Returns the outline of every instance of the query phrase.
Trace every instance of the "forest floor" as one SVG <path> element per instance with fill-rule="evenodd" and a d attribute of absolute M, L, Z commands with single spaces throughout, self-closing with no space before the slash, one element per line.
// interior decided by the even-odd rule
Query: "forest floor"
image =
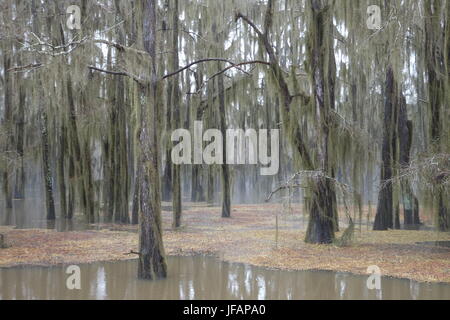
<path fill-rule="evenodd" d="M 356 224 L 353 241 L 348 246 L 326 245 L 313 245 L 304 243 L 305 229 L 307 218 L 301 214 L 301 206 L 295 205 L 290 213 L 283 213 L 283 208 L 281 204 L 233 205 L 232 218 L 223 220 L 220 216 L 221 212 L 220 207 L 209 207 L 204 204 L 186 203 L 183 213 L 183 226 L 177 230 L 171 230 L 171 212 L 163 210 L 164 244 L 167 255 L 190 255 L 197 254 L 214 255 L 225 261 L 245 263 L 264 267 L 291 270 L 329 270 L 362 274 L 367 274 L 367 266 L 376 265 L 381 269 L 382 275 L 410 279 L 423 282 L 443 282 L 450 283 L 450 248 L 438 247 L 433 244 L 422 244 L 418 242 L 450 241 L 450 233 L 441 233 L 433 231 L 418 231 L 396 230 L 374 232 L 368 230 L 367 226 Z M 8 267 L 28 265 L 49 265 L 90 263 L 100 261 L 135 259 L 136 255 L 127 253 L 138 250 L 137 226 L 104 224 L 89 230 L 61 232 L 44 229 L 14 229 L 14 227 L 0 226 L 0 233 L 5 235 L 9 248 L 0 249 L 0 267 Z M 276 218 L 278 212 L 278 233 L 276 229 Z M 167 202 L 162 209 L 169 209 Z"/>

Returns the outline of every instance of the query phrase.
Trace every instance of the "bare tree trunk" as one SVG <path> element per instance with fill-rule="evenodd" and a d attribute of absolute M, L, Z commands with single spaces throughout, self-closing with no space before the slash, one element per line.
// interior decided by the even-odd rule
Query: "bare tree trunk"
<path fill-rule="evenodd" d="M 206 176 L 207 182 L 207 189 L 206 200 L 208 205 L 212 206 L 214 203 L 215 186 L 214 179 L 214 172 L 215 168 L 212 166 L 208 166 L 206 170 L 207 170 L 207 178 Z"/>
<path fill-rule="evenodd" d="M 165 158 L 166 160 L 164 166 L 162 181 L 162 197 L 163 201 L 170 201 L 172 197 L 172 165 L 170 160 L 171 158 L 171 152 L 170 148 L 166 147 L 165 150 L 166 151 Z"/>
<path fill-rule="evenodd" d="M 135 225 L 139 223 L 139 215 L 140 189 L 139 177 L 141 176 L 141 171 L 139 171 L 140 165 L 141 164 L 137 164 L 137 166 L 135 170 L 135 175 L 134 190 L 132 208 L 132 213 L 131 224 Z"/>
<path fill-rule="evenodd" d="M 181 194 L 181 169 L 179 165 L 172 165 L 172 206 L 173 218 L 172 227 L 177 228 L 181 226 L 182 203 Z M 179 76 L 175 75 L 170 81 L 173 81 L 172 86 L 172 99 L 173 97 L 172 106 L 172 130 L 178 129 L 181 122 L 180 119 L 180 99 Z M 173 9 L 172 42 L 172 50 L 173 50 L 171 67 L 176 71 L 179 67 L 179 61 L 178 52 L 179 48 L 178 43 L 178 0 L 173 0 Z"/>
<path fill-rule="evenodd" d="M 67 136 L 65 123 L 60 125 L 60 135 L 58 139 L 59 145 L 57 164 L 58 168 L 59 193 L 60 203 L 61 217 L 68 218 L 67 211 L 66 183 L 65 178 L 66 177 L 65 170 L 65 164 L 66 142 Z"/>
<path fill-rule="evenodd" d="M 202 166 L 200 165 L 192 165 L 192 175 L 191 179 L 192 183 L 191 190 L 191 201 L 194 202 L 200 202 L 205 201 L 204 191 L 201 182 Z"/>
<path fill-rule="evenodd" d="M 227 156 L 226 143 L 223 143 L 223 164 L 221 165 L 222 177 L 222 218 L 231 218 L 231 199 L 230 170 L 229 166 L 226 162 Z M 217 78 L 217 87 L 219 120 L 220 130 L 223 137 L 226 137 L 226 132 L 227 128 L 226 119 L 225 92 L 223 77 L 223 75 L 219 75 Z M 223 40 L 218 31 L 215 22 L 212 26 L 212 32 L 216 35 L 215 39 L 219 49 L 219 56 L 223 50 Z M 218 70 L 221 70 L 221 66 L 218 61 Z"/>
<path fill-rule="evenodd" d="M 383 230 L 392 229 L 394 226 L 394 221 L 393 188 L 391 179 L 393 175 L 393 161 L 395 154 L 395 150 L 396 142 L 395 138 L 396 110 L 398 97 L 397 96 L 397 89 L 392 68 L 389 67 L 386 74 L 386 81 L 384 95 L 385 95 L 383 128 L 384 132 L 382 148 L 382 163 L 380 179 L 381 187 L 379 192 L 377 210 L 375 218 L 373 230 Z"/>
<path fill-rule="evenodd" d="M 170 133 L 172 129 L 172 119 L 171 121 L 172 113 L 172 99 L 173 87 L 174 83 L 169 79 L 167 86 L 166 111 L 166 116 L 165 114 L 166 122 L 166 129 L 164 145 L 165 153 L 165 161 L 163 170 L 162 185 L 162 197 L 163 201 L 170 201 L 172 197 L 172 173 L 171 150 L 172 143 L 170 140 Z"/>
<path fill-rule="evenodd" d="M 47 114 L 43 106 L 40 106 L 40 117 L 41 132 L 42 154 L 42 160 L 44 179 L 44 184 L 46 200 L 47 220 L 55 220 L 55 210 L 53 194 L 53 181 L 52 174 L 50 166 L 50 161 L 49 157 L 50 153 L 50 148 L 48 138 L 48 123 Z"/>
<path fill-rule="evenodd" d="M 22 82 L 23 77 L 20 75 L 16 75 L 16 81 L 19 93 L 18 109 L 16 119 L 16 126 L 15 130 L 16 134 L 16 147 L 17 155 L 19 158 L 19 164 L 16 168 L 15 175 L 15 180 L 14 199 L 25 199 L 25 185 L 24 156 L 25 118 L 25 101 L 26 97 L 25 88 Z M 18 55 L 18 65 L 22 65 L 22 60 L 20 54 L 16 54 Z"/>
<path fill-rule="evenodd" d="M 3 154 L 6 155 L 12 150 L 13 135 L 12 128 L 12 81 L 11 72 L 7 70 L 9 70 L 11 66 L 12 45 L 10 45 L 10 40 L 4 40 L 5 44 L 2 49 L 3 49 L 3 53 L 4 87 L 4 107 L 3 126 L 6 132 L 6 139 Z M 7 209 L 11 209 L 13 207 L 12 200 L 12 194 L 11 183 L 9 177 L 8 160 L 2 156 L 3 159 L 0 159 L 4 162 L 4 166 L 2 175 L 3 185 L 3 191 L 5 199 Z"/>
<path fill-rule="evenodd" d="M 75 166 L 73 156 L 69 156 L 69 168 L 68 173 L 69 183 L 68 198 L 67 213 L 67 217 L 68 219 L 72 219 L 74 215 L 75 209 L 75 201 L 76 197 L 75 180 L 74 182 L 75 176 Z"/>
<path fill-rule="evenodd" d="M 50 165 L 50 149 L 48 137 L 48 117 L 46 107 L 43 105 L 44 97 L 43 91 L 40 94 L 40 99 L 38 108 L 39 112 L 39 122 L 41 138 L 41 146 L 42 164 L 44 183 L 44 189 L 46 201 L 47 220 L 55 220 L 55 210 L 53 194 L 53 180 Z M 33 31 L 36 35 L 40 35 L 40 28 L 35 0 L 33 0 L 31 5 L 32 9 L 32 25 Z M 42 89 L 42 80 L 39 74 L 37 78 L 38 87 Z"/>
<path fill-rule="evenodd" d="M 231 200 L 230 171 L 229 167 L 226 162 L 227 157 L 226 142 L 223 145 L 223 158 L 224 160 L 221 166 L 222 172 L 222 218 L 231 218 Z M 225 99 L 224 90 L 223 77 L 221 74 L 218 78 L 218 84 L 219 106 L 220 128 L 222 136 L 226 137 L 226 118 Z"/>
<path fill-rule="evenodd" d="M 103 164 L 104 182 L 103 194 L 104 210 L 104 218 L 106 222 L 112 222 L 114 217 L 115 191 L 114 173 L 115 163 L 115 151 L 114 153 L 116 132 L 115 127 L 117 115 L 116 116 L 117 110 L 114 105 L 110 105 L 108 117 L 109 123 L 109 128 L 103 139 Z M 112 96 L 115 90 L 115 83 L 111 78 L 107 82 L 105 95 Z M 109 69 L 112 69 L 112 48 L 109 48 L 107 55 L 107 65 Z"/>
<path fill-rule="evenodd" d="M 115 91 L 114 89 L 115 99 L 116 121 L 111 123 L 114 131 L 114 142 L 112 146 L 112 151 L 114 155 L 114 181 L 114 212 L 113 214 L 115 223 L 129 223 L 129 175 L 128 168 L 127 145 L 127 127 L 126 125 L 127 113 L 125 101 L 125 86 L 123 77 L 115 77 Z M 125 37 L 123 29 L 121 26 L 116 28 L 116 34 L 119 44 L 125 45 Z M 116 23 L 122 21 L 123 14 L 121 13 L 119 0 L 115 0 L 116 16 Z M 117 56 L 117 65 L 125 65 L 123 53 L 118 49 Z"/>
<path fill-rule="evenodd" d="M 94 223 L 96 220 L 95 211 L 94 194 L 95 190 L 94 190 L 92 174 L 91 157 L 91 150 L 90 145 L 87 139 L 84 144 L 82 161 L 84 170 L 83 175 L 84 204 L 85 213 L 90 223 Z"/>
<path fill-rule="evenodd" d="M 203 170 L 202 165 L 192 164 L 191 183 L 191 201 L 196 202 L 200 202 L 205 201 L 205 192 L 202 185 L 202 174 Z M 203 67 L 199 64 L 197 73 L 195 74 L 196 86 L 196 90 L 200 90 L 202 85 L 203 77 Z M 205 118 L 203 110 L 198 106 L 195 103 L 193 113 L 194 117 L 194 121 L 200 121 Z M 203 31 L 202 19 L 198 19 L 198 33 L 200 37 L 202 37 Z M 210 197 L 213 191 L 212 186 L 210 190 L 208 185 L 208 203 L 212 203 Z M 208 108 L 207 115 L 210 117 L 213 108 Z M 209 173 L 212 167 L 208 165 L 207 170 L 209 179 Z"/>
<path fill-rule="evenodd" d="M 412 143 L 413 125 L 411 120 L 408 120 L 405 97 L 401 94 L 399 103 L 398 128 L 399 152 L 399 162 L 401 167 L 404 168 L 408 167 L 410 163 L 410 154 Z M 404 215 L 404 228 L 411 228 L 420 224 L 418 199 L 414 195 L 410 182 L 405 179 L 401 181 L 402 200 Z"/>
<path fill-rule="evenodd" d="M 0 235 L 0 249 L 4 249 L 8 247 L 7 244 L 5 235 L 1 234 Z"/>
<path fill-rule="evenodd" d="M 191 183 L 191 201 L 196 202 L 200 202 L 205 201 L 205 192 L 202 185 L 202 172 L 203 170 L 202 165 L 192 164 Z M 203 117 L 203 112 L 196 106 L 194 112 L 195 116 L 194 121 L 201 121 Z M 208 184 L 208 189 L 207 188 L 208 198 L 208 203 L 212 203 L 210 196 L 212 196 L 213 188 L 212 184 Z M 207 166 L 208 180 L 209 178 L 209 173 L 211 169 L 212 171 L 212 166 Z M 211 112 L 212 108 L 207 110 L 208 117 L 207 122 L 209 119 Z M 201 72 L 200 70 L 197 77 L 202 80 Z M 198 86 L 197 84 L 197 88 L 198 90 L 200 80 L 197 80 Z"/>

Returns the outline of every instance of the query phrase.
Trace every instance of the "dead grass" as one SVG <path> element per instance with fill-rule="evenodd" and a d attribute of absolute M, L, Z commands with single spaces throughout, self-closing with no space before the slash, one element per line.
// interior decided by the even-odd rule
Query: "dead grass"
<path fill-rule="evenodd" d="M 251 205 L 234 205 L 231 219 L 221 219 L 220 208 L 197 204 L 187 203 L 183 218 L 183 227 L 178 230 L 170 230 L 171 212 L 163 211 L 164 239 L 166 254 L 173 255 L 208 254 L 217 256 L 226 261 L 246 263 L 253 265 L 290 270 L 329 270 L 365 274 L 368 266 L 376 265 L 381 268 L 383 275 L 429 282 L 443 282 L 450 283 L 450 249 L 416 244 L 416 242 L 437 241 L 450 241 L 450 234 L 431 231 L 411 231 L 397 230 L 381 232 L 367 231 L 365 224 L 360 231 L 356 225 L 355 238 L 352 244 L 346 247 L 339 247 L 331 245 L 311 245 L 303 243 L 306 218 L 301 215 L 301 207 L 294 208 L 293 214 L 281 214 L 281 206 L 277 204 Z M 125 254 L 131 250 L 136 251 L 138 245 L 137 228 L 133 226 L 102 225 L 103 230 L 93 230 L 66 232 L 57 232 L 52 230 L 34 229 L 18 230 L 11 227 L 0 227 L 0 233 L 5 234 L 9 248 L 0 249 L 0 267 L 10 267 L 22 265 L 49 265 L 132 259 L 136 256 Z M 278 240 L 276 243 L 275 216 L 279 213 L 279 225 Z"/>

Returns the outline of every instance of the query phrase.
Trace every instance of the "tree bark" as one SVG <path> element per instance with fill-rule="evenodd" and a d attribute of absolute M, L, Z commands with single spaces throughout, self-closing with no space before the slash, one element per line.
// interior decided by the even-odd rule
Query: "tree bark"
<path fill-rule="evenodd" d="M 114 219 L 115 223 L 121 223 L 126 224 L 130 222 L 129 215 L 129 179 L 127 149 L 127 113 L 125 101 L 125 85 L 123 77 L 117 76 L 114 78 L 115 84 L 115 103 L 114 107 L 116 112 L 116 121 L 111 123 L 114 131 L 114 142 L 112 150 L 114 155 L 114 178 L 113 182 L 114 188 Z M 120 25 L 116 30 L 118 44 L 125 45 L 125 37 L 123 29 Z M 116 16 L 116 23 L 122 21 L 123 14 L 121 13 L 119 0 L 115 0 Z M 121 50 L 117 50 L 117 65 L 125 65 L 123 53 Z"/>
<path fill-rule="evenodd" d="M 329 132 L 331 123 L 330 118 L 330 114 L 334 106 L 334 78 L 329 76 L 334 74 L 334 59 L 332 31 L 333 25 L 329 7 L 321 1 L 316 0 L 312 0 L 311 5 L 312 15 L 312 19 L 310 27 L 310 40 L 312 44 L 310 55 L 312 60 L 312 73 L 314 97 L 317 124 L 320 128 L 317 145 L 317 165 L 326 177 L 320 177 L 311 183 L 312 190 L 309 220 L 305 241 L 308 243 L 331 243 L 334 239 L 335 221 L 336 221 L 334 188 L 330 179 L 333 175 L 332 164 L 330 160 L 329 147 L 330 139 Z"/>
<path fill-rule="evenodd" d="M 181 225 L 182 204 L 181 193 L 181 166 L 172 164 L 172 207 L 173 217 L 172 228 L 179 228 Z M 172 130 L 177 130 L 181 123 L 180 118 L 180 99 L 179 76 L 175 75 L 172 80 L 172 99 L 173 97 L 172 106 Z M 179 60 L 178 53 L 179 49 L 178 42 L 178 0 L 173 0 L 173 9 L 172 42 L 172 48 L 173 52 L 171 65 L 175 71 L 179 68 Z"/>
<path fill-rule="evenodd" d="M 135 225 L 139 223 L 139 214 L 140 206 L 139 208 L 140 198 L 140 181 L 141 171 L 139 171 L 140 165 L 141 164 L 138 164 L 136 169 L 135 170 L 135 175 L 134 190 L 132 208 L 132 213 L 131 224 Z"/>
<path fill-rule="evenodd" d="M 47 114 L 42 105 L 40 108 L 40 123 L 42 150 L 42 160 L 44 180 L 45 196 L 46 200 L 47 220 L 55 220 L 55 210 L 53 192 L 53 181 L 52 174 L 50 166 L 50 148 L 48 138 L 48 121 Z"/>
<path fill-rule="evenodd" d="M 6 130 L 6 139 L 3 151 L 5 155 L 12 150 L 13 135 L 12 128 L 12 79 L 10 70 L 11 64 L 12 46 L 9 40 L 4 40 L 2 48 L 3 52 L 4 87 L 4 111 L 2 127 Z M 2 174 L 3 190 L 7 209 L 11 209 L 13 207 L 12 198 L 12 192 L 7 158 L 3 159 L 4 165 Z"/>
<path fill-rule="evenodd" d="M 157 105 L 157 90 L 156 53 L 156 0 L 141 0 L 143 11 L 143 42 L 145 50 L 150 56 L 151 60 L 151 84 L 144 89 L 148 104 L 141 104 L 141 124 L 139 140 L 140 144 L 140 162 L 142 173 L 140 180 L 141 184 L 140 191 L 139 241 L 139 254 L 138 277 L 142 279 L 154 279 L 165 278 L 167 275 L 167 268 L 162 237 L 161 210 L 159 166 L 159 141 L 157 124 L 160 119 L 157 119 L 159 103 Z"/>
<path fill-rule="evenodd" d="M 0 234 L 0 249 L 2 249 L 7 248 L 6 237 L 2 234 Z"/>
<path fill-rule="evenodd" d="M 163 201 L 170 201 L 172 197 L 172 173 L 171 150 L 172 142 L 170 139 L 170 133 L 173 129 L 172 124 L 172 98 L 174 81 L 173 83 L 170 79 L 167 84 L 166 111 L 165 117 L 166 123 L 166 129 L 164 145 L 165 151 L 165 161 L 163 170 L 162 185 L 162 197 Z"/>
<path fill-rule="evenodd" d="M 231 201 L 230 170 L 229 166 L 226 161 L 227 157 L 226 143 L 223 143 L 223 162 L 220 167 L 222 172 L 221 178 L 222 182 L 222 218 L 231 218 Z M 226 137 L 227 124 L 226 123 L 226 115 L 227 117 L 225 102 L 225 91 L 223 77 L 223 73 L 217 77 L 217 88 L 218 102 L 219 122 L 220 130 L 223 137 Z M 223 51 L 223 40 L 218 31 L 215 23 L 213 23 L 212 28 L 212 32 L 216 35 L 215 38 L 216 43 L 219 49 L 218 51 Z M 220 72 L 221 68 L 220 62 L 218 62 L 218 69 Z"/>
<path fill-rule="evenodd" d="M 60 127 L 60 135 L 58 139 L 59 148 L 58 153 L 57 165 L 59 186 L 60 210 L 61 214 L 60 216 L 64 218 L 68 218 L 67 211 L 66 183 L 65 178 L 66 177 L 65 170 L 65 165 L 66 143 L 66 127 L 64 122 Z"/>
<path fill-rule="evenodd" d="M 222 172 L 222 218 L 231 218 L 231 200 L 230 171 L 229 166 L 226 162 L 227 156 L 226 143 L 223 143 L 223 158 L 224 160 L 221 166 Z M 224 90 L 223 77 L 221 74 L 218 78 L 219 109 L 220 124 L 220 128 L 223 137 L 226 137 L 226 118 L 225 99 Z"/>
<path fill-rule="evenodd" d="M 48 135 L 48 117 L 46 108 L 43 104 L 45 100 L 44 98 L 44 94 L 41 90 L 40 95 L 40 99 L 38 108 L 39 116 L 39 121 L 41 140 L 41 151 L 45 198 L 46 204 L 46 216 L 47 220 L 55 220 L 55 210 L 53 192 L 53 180 L 50 165 L 50 149 Z M 40 35 L 40 27 L 36 4 L 35 0 L 33 0 L 31 5 L 32 9 L 32 27 L 33 31 L 36 35 Z M 38 88 L 43 88 L 41 76 L 37 75 Z"/>
<path fill-rule="evenodd" d="M 382 163 L 380 178 L 381 187 L 379 192 L 377 210 L 375 218 L 373 230 L 384 230 L 393 229 L 397 224 L 396 213 L 397 209 L 393 197 L 393 185 L 392 183 L 394 158 L 396 158 L 397 150 L 397 127 L 398 109 L 399 101 L 397 83 L 390 65 L 387 70 L 384 94 L 385 95 L 383 128 Z"/>
<path fill-rule="evenodd" d="M 441 49 L 445 47 L 445 40 L 447 41 L 447 48 L 450 47 L 448 44 L 448 39 L 443 40 L 446 37 L 442 37 L 441 10 L 445 9 L 442 0 L 424 1 L 426 18 L 425 21 L 425 48 L 426 72 L 428 80 L 428 88 L 429 104 L 431 115 L 431 121 L 430 125 L 431 133 L 431 151 L 435 153 L 442 153 L 442 111 L 444 107 L 448 106 L 445 93 L 446 87 L 446 81 L 448 84 L 449 78 L 448 73 L 450 69 L 448 59 L 449 54 L 447 51 L 447 60 L 445 57 L 445 52 Z M 439 190 L 434 196 L 436 200 L 437 210 L 438 229 L 441 231 L 450 231 L 450 210 L 447 206 L 448 200 L 444 201 L 445 195 L 443 190 Z M 447 3 L 447 9 L 445 12 L 447 25 L 450 18 L 450 10 Z"/>
<path fill-rule="evenodd" d="M 24 158 L 25 116 L 25 101 L 26 97 L 25 86 L 22 84 L 23 76 L 17 74 L 16 78 L 16 82 L 19 92 L 18 109 L 16 117 L 16 124 L 15 128 L 16 136 L 16 147 L 17 155 L 19 158 L 19 164 L 16 168 L 15 175 L 15 180 L 14 199 L 25 199 L 25 183 Z M 17 53 L 18 57 L 17 61 L 18 65 L 22 65 L 21 55 Z"/>
<path fill-rule="evenodd" d="M 399 152 L 399 161 L 401 168 L 407 168 L 410 163 L 410 154 L 412 143 L 413 125 L 411 120 L 408 120 L 405 97 L 401 94 L 399 103 L 398 128 Z M 410 182 L 404 178 L 401 182 L 402 200 L 404 216 L 404 228 L 409 229 L 412 227 L 420 225 L 418 200 L 414 194 Z"/>

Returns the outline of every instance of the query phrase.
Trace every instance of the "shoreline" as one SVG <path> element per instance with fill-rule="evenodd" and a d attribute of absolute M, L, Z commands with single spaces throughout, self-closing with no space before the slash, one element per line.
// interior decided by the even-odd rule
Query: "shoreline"
<path fill-rule="evenodd" d="M 393 230 L 387 231 L 373 231 L 356 229 L 353 241 L 349 246 L 340 247 L 333 245 L 312 245 L 303 243 L 304 233 L 301 229 L 301 207 L 296 207 L 292 215 L 285 215 L 279 218 L 278 242 L 274 225 L 275 216 L 280 210 L 280 205 L 273 204 L 263 209 L 255 205 L 234 205 L 231 219 L 220 219 L 220 208 L 194 205 L 183 211 L 183 227 L 174 231 L 170 228 L 171 214 L 168 210 L 163 212 L 163 233 L 166 256 L 189 256 L 196 255 L 211 256 L 225 262 L 234 263 L 241 263 L 273 270 L 298 271 L 303 270 L 348 273 L 355 275 L 367 275 L 367 267 L 371 265 L 379 265 L 383 277 L 413 280 L 419 282 L 450 284 L 450 248 L 419 244 L 415 242 L 450 241 L 450 234 L 430 231 Z M 0 268 L 39 266 L 52 266 L 130 260 L 137 259 L 129 254 L 130 250 L 137 251 L 138 243 L 137 227 L 126 225 L 106 225 L 101 225 L 99 230 L 89 230 L 58 232 L 50 229 L 15 229 L 11 226 L 0 226 L 0 233 L 6 234 L 6 241 L 11 247 L 0 250 Z"/>
<path fill-rule="evenodd" d="M 165 256 L 170 258 L 183 257 L 205 257 L 213 259 L 216 259 L 221 262 L 230 264 L 243 265 L 259 268 L 269 271 L 271 270 L 275 271 L 296 272 L 338 273 L 347 275 L 363 277 L 370 275 L 366 273 L 357 273 L 349 271 L 344 271 L 324 269 L 287 269 L 267 266 L 257 265 L 249 263 L 240 262 L 225 260 L 221 259 L 218 255 L 192 252 L 188 254 L 172 254 Z M 5 269 L 40 268 L 61 268 L 68 265 L 77 263 L 62 263 L 64 262 L 56 264 L 25 264 L 6 266 L 0 265 L 0 270 Z M 446 285 L 450 286 L 450 282 L 441 282 L 421 281 L 405 277 L 400 277 L 388 275 L 381 275 L 381 278 L 394 279 L 398 280 L 413 281 L 417 283 L 428 284 Z M 137 260 L 137 258 L 128 258 L 120 260 L 97 260 L 95 261 L 82 263 L 82 265 L 123 262 L 127 262 Z"/>

